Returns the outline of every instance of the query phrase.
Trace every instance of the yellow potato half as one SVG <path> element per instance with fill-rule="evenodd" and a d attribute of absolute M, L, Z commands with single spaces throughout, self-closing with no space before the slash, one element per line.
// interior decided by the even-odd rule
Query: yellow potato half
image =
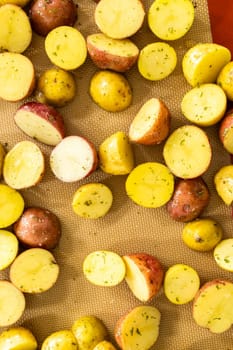
<path fill-rule="evenodd" d="M 4 230 L 0 230 L 0 257 L 1 255 L 0 264 L 0 270 L 2 270 L 6 268 L 12 263 L 16 256 L 17 256 L 19 243 L 18 240 L 14 234 L 8 231 Z"/>
<path fill-rule="evenodd" d="M 219 242 L 216 246 L 214 250 L 214 256 L 215 260 L 218 265 L 218 266 L 227 271 L 233 272 L 233 238 L 228 238 Z"/>
<path fill-rule="evenodd" d="M 30 330 L 23 327 L 14 327 L 2 332 L 0 335 L 0 349 L 3 350 L 36 350 L 38 346 L 37 340 Z"/>
<path fill-rule="evenodd" d="M 0 184 L 0 228 L 5 228 L 11 225 L 15 222 L 16 222 L 23 212 L 24 208 L 24 200 L 22 196 L 19 192 L 4 184 Z"/>
<path fill-rule="evenodd" d="M 216 190 L 219 196 L 223 201 L 226 205 L 230 205 L 233 201 L 233 165 L 226 165 L 219 169 L 217 173 L 215 174 L 214 181 Z"/>
<path fill-rule="evenodd" d="M 190 48 L 185 54 L 182 61 L 182 67 L 184 76 L 189 84 L 194 87 L 201 84 L 208 83 L 212 83 L 216 82 L 218 74 L 221 70 L 231 59 L 231 53 L 229 49 L 221 45 L 213 43 L 200 43 Z"/>
<path fill-rule="evenodd" d="M 231 101 L 233 101 L 233 61 L 230 61 L 222 68 L 217 78 L 217 84 L 220 85 L 225 92 L 227 96 L 227 98 Z"/>
<path fill-rule="evenodd" d="M 51 334 L 46 338 L 42 344 L 41 350 L 54 350 L 52 349 L 61 350 L 77 350 L 78 348 L 77 342 L 75 337 L 71 330 L 61 330 Z"/>

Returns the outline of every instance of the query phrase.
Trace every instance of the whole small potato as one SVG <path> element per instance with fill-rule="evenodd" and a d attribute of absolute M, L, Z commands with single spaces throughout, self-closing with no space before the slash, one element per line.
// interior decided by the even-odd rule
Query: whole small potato
<path fill-rule="evenodd" d="M 42 36 L 46 36 L 51 30 L 59 26 L 66 25 L 73 26 L 77 19 L 77 9 L 75 3 L 71 0 L 35 0 L 30 4 L 29 15 L 33 30 L 38 34 Z"/>
<path fill-rule="evenodd" d="M 223 231 L 221 225 L 214 220 L 209 218 L 201 218 L 187 223 L 184 227 L 182 233 L 182 238 L 185 244 L 191 249 L 198 251 L 208 251 L 213 249 L 218 243 L 222 239 Z"/>
<path fill-rule="evenodd" d="M 210 195 L 207 185 L 201 177 L 191 179 L 179 179 L 176 183 L 173 195 L 171 199 L 167 204 L 167 208 L 168 212 L 172 219 L 182 222 L 186 222 L 191 221 L 198 217 L 204 209 L 209 203 Z"/>
<path fill-rule="evenodd" d="M 55 107 L 62 107 L 71 101 L 72 101 L 75 96 L 76 92 L 76 82 L 73 74 L 72 73 L 56 67 L 45 70 L 39 77 L 37 84 L 36 94 L 36 98 L 38 102 L 42 103 L 46 103 L 51 105 Z"/>
<path fill-rule="evenodd" d="M 111 112 L 119 112 L 124 110 L 131 104 L 132 100 L 132 91 L 128 81 L 123 74 L 106 70 L 101 70 L 93 74 L 95 75 L 91 78 L 89 90 L 90 95 L 95 103 L 105 110 Z"/>
<path fill-rule="evenodd" d="M 43 208 L 35 207 L 30 207 L 25 209 L 21 217 L 15 222 L 13 227 L 15 234 L 21 243 L 26 246 L 32 248 L 40 247 L 46 249 L 51 249 L 55 248 L 58 244 L 61 236 L 61 227 L 60 222 L 58 218 L 55 214 L 48 210 Z"/>
<path fill-rule="evenodd" d="M 93 350 L 98 343 L 104 340 L 107 336 L 107 330 L 105 326 L 101 320 L 94 316 L 90 315 L 91 316 L 83 316 L 78 319 L 73 323 L 72 327 L 72 331 L 77 341 L 79 350 Z"/>

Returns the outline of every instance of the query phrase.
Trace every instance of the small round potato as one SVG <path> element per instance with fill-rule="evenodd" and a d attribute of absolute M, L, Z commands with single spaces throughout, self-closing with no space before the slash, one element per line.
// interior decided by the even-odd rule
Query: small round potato
<path fill-rule="evenodd" d="M 200 176 L 199 178 L 189 179 L 179 179 L 176 184 L 173 195 L 169 202 L 167 204 L 167 208 L 168 212 L 172 219 L 182 222 L 186 222 L 191 221 L 197 218 L 208 204 L 210 197 L 209 191 L 207 186 L 203 179 Z"/>
<path fill-rule="evenodd" d="M 132 100 L 132 91 L 128 81 L 121 73 L 114 72 L 106 70 L 102 70 L 95 73 L 90 82 L 89 91 L 92 98 L 95 103 L 105 110 L 111 112 L 119 112 L 125 110 L 131 104 Z"/>
<path fill-rule="evenodd" d="M 92 350 L 116 350 L 115 346 L 112 346 L 114 345 L 110 342 L 105 340 L 100 342 L 94 347 L 94 349 Z"/>
<path fill-rule="evenodd" d="M 58 218 L 55 214 L 48 210 L 43 208 L 35 207 L 30 207 L 25 209 L 21 217 L 14 224 L 14 231 L 16 235 L 20 242 L 29 247 L 34 248 L 38 247 L 46 249 L 51 249 L 55 248 L 58 244 L 61 236 L 61 226 Z"/>
<path fill-rule="evenodd" d="M 94 316 L 90 315 L 91 316 L 85 316 L 81 317 L 74 322 L 72 326 L 72 331 L 77 341 L 79 350 L 93 350 L 95 346 L 106 338 L 108 334 L 107 330 L 105 326 L 101 320 Z"/>
<path fill-rule="evenodd" d="M 35 337 L 29 329 L 22 327 L 13 327 L 15 328 L 10 328 L 4 331 L 0 334 L 0 349 L 3 350 L 36 350 L 38 346 L 37 341 Z"/>
<path fill-rule="evenodd" d="M 218 243 L 222 238 L 223 232 L 222 228 L 219 223 L 212 219 L 208 218 L 201 218 L 190 222 L 185 225 L 182 232 L 182 238 L 185 244 L 190 248 L 197 251 L 208 251 L 213 249 Z"/>
<path fill-rule="evenodd" d="M 59 350 L 77 350 L 78 346 L 75 338 L 71 330 L 62 330 L 58 331 L 51 334 L 46 338 L 42 344 L 41 350 L 50 350 L 54 349 Z"/>
<path fill-rule="evenodd" d="M 59 26 L 66 25 L 73 26 L 77 19 L 77 9 L 75 4 L 73 0 L 33 0 L 30 6 L 29 15 L 33 29 L 38 35 L 47 36 L 48 32 L 55 28 Z"/>
<path fill-rule="evenodd" d="M 75 96 L 76 92 L 76 82 L 74 77 L 72 73 L 56 67 L 52 68 L 46 70 L 39 76 L 37 86 L 36 94 L 36 98 L 38 102 L 45 103 L 49 104 L 55 107 L 62 107 L 71 101 L 72 101 Z"/>

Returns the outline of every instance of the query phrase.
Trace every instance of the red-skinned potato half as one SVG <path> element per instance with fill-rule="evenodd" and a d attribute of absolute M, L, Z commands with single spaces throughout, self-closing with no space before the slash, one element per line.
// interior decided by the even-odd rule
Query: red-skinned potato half
<path fill-rule="evenodd" d="M 169 110 L 163 101 L 157 98 L 151 98 L 144 103 L 132 121 L 129 128 L 129 137 L 130 141 L 135 143 L 147 145 L 152 145 L 159 144 L 166 139 L 170 131 L 171 117 Z"/>
<path fill-rule="evenodd" d="M 45 144 L 53 146 L 57 145 L 65 136 L 65 127 L 63 117 L 55 108 L 46 104 L 41 103 L 37 102 L 27 102 L 19 107 L 14 115 L 14 119 L 16 124 L 24 133 L 33 138 Z"/>
<path fill-rule="evenodd" d="M 98 68 L 103 69 L 110 69 L 119 72 L 125 72 L 131 68 L 136 62 L 139 54 L 139 50 L 137 46 L 128 38 L 124 39 L 113 39 L 109 37 L 102 33 L 95 33 L 97 34 L 92 34 L 87 37 L 87 49 L 91 59 Z"/>
<path fill-rule="evenodd" d="M 209 203 L 210 197 L 210 193 L 208 188 L 206 184 L 202 178 L 199 177 L 194 179 L 177 179 L 173 195 L 169 202 L 167 204 L 167 209 L 168 213 L 173 220 L 182 222 L 186 222 L 191 221 L 198 217 L 207 206 Z"/>
<path fill-rule="evenodd" d="M 73 0 L 34 0 L 30 6 L 29 12 L 29 16 L 33 30 L 38 34 L 42 36 L 46 36 L 51 30 L 59 26 L 65 25 L 72 26 L 74 25 L 78 17 L 77 12 L 77 8 Z"/>
<path fill-rule="evenodd" d="M 123 256 L 124 261 L 126 266 L 126 272 L 125 279 L 129 287 L 137 299 L 143 302 L 146 302 L 153 298 L 159 291 L 161 287 L 163 281 L 164 273 L 162 266 L 159 260 L 155 257 L 149 254 L 145 253 L 136 253 Z"/>
<path fill-rule="evenodd" d="M 223 118 L 220 123 L 219 132 L 219 136 L 221 143 L 222 141 L 223 146 L 226 150 L 228 153 L 233 154 L 233 109 L 229 109 L 231 110 L 228 110 Z"/>
<path fill-rule="evenodd" d="M 60 222 L 57 216 L 53 213 L 47 209 L 43 208 L 35 207 L 30 207 L 25 209 L 21 217 L 14 223 L 13 228 L 15 234 L 21 243 L 25 246 L 31 248 L 37 248 L 51 249 L 55 248 L 58 244 L 61 236 L 61 227 Z"/>
<path fill-rule="evenodd" d="M 64 138 L 52 151 L 50 155 L 50 166 L 52 171 L 57 178 L 64 182 L 75 182 L 85 178 L 85 177 L 89 176 L 92 172 L 96 170 L 98 163 L 98 158 L 96 149 L 93 143 L 89 140 L 84 137 L 76 135 L 72 135 Z"/>

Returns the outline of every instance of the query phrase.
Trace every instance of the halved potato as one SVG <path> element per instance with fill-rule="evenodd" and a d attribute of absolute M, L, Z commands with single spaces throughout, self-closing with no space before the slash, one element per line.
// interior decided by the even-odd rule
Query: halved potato
<path fill-rule="evenodd" d="M 30 330 L 24 327 L 21 326 L 17 327 L 10 328 L 4 331 L 0 334 L 0 349 L 5 350 L 36 350 L 38 347 L 38 343 L 35 337 Z"/>
<path fill-rule="evenodd" d="M 224 148 L 228 153 L 233 154 L 233 109 L 229 109 L 225 114 L 222 119 L 220 123 L 219 130 L 219 138 Z"/>
<path fill-rule="evenodd" d="M 4 184 L 0 184 L 0 228 L 5 228 L 11 225 L 19 219 L 19 218 L 23 212 L 24 208 L 24 199 L 20 193 L 14 189 Z"/>
<path fill-rule="evenodd" d="M 174 187 L 174 177 L 168 168 L 164 165 L 157 162 L 147 162 L 139 165 L 134 168 L 128 176 L 125 184 L 126 192 L 130 199 L 139 205 L 149 208 L 155 208 L 160 207 L 166 204 L 170 199 L 173 193 Z"/>
<path fill-rule="evenodd" d="M 85 276 L 89 281 L 95 285 L 102 286 L 111 287 L 117 285 L 122 282 L 125 276 L 125 264 L 121 256 L 114 252 L 105 250 L 95 251 L 88 254 L 85 258 L 83 264 L 83 272 Z"/>
<path fill-rule="evenodd" d="M 12 4 L 7 4 L 0 6 L 0 21 L 1 25 L 0 38 L 0 47 L 3 52 L 5 50 L 10 52 L 21 53 L 25 51 L 29 46 L 31 42 L 32 38 L 32 31 L 30 21 L 25 11 L 20 7 L 16 5 Z"/>
<path fill-rule="evenodd" d="M 212 156 L 212 151 L 210 143 L 207 135 L 200 127 L 193 125 L 184 125 L 173 131 L 173 132 L 168 138 L 165 143 L 163 151 L 163 154 L 165 162 L 168 167 L 175 176 L 185 179 L 190 179 L 198 177 L 202 175 L 208 168 L 210 164 Z"/>
<path fill-rule="evenodd" d="M 203 84 L 188 91 L 183 97 L 181 104 L 181 109 L 183 114 L 188 120 L 197 125 L 205 127 L 213 125 L 219 122 L 223 117 L 225 113 L 227 106 L 227 98 L 225 93 L 221 87 L 213 83 Z"/>
<path fill-rule="evenodd" d="M 52 287 L 56 283 L 59 273 L 59 267 L 52 253 L 45 249 L 39 248 L 31 248 L 26 250 L 17 256 L 10 268 L 10 279 L 13 284 L 21 291 L 25 293 L 41 293 L 46 291 Z"/>
<path fill-rule="evenodd" d="M 223 201 L 226 205 L 230 205 L 233 201 L 233 165 L 228 165 L 221 167 L 217 172 L 214 177 L 214 182 L 216 190 L 219 196 Z"/>
<path fill-rule="evenodd" d="M 8 281 L 4 280 L 0 280 L 0 310 L 1 308 L 0 317 L 0 327 L 7 327 L 17 322 L 22 316 L 24 312 L 26 304 L 24 295 L 18 288 Z"/>
<path fill-rule="evenodd" d="M 168 135 L 170 130 L 171 118 L 170 113 L 167 107 L 164 102 L 160 99 L 156 98 L 151 98 L 142 105 L 142 106 L 132 121 L 129 128 L 129 138 L 131 142 L 134 142 L 139 144 L 150 145 L 158 144 L 165 140 Z"/>
<path fill-rule="evenodd" d="M 216 279 L 207 282 L 202 286 L 196 295 L 193 304 L 193 317 L 196 323 L 200 326 L 209 329 L 213 333 L 222 333 L 226 331 L 230 328 L 233 323 L 233 284 L 231 281 Z"/>
<path fill-rule="evenodd" d="M 138 0 L 119 0 L 115 1 L 109 0 L 100 0 L 97 5 L 95 9 L 95 15 L 94 13 L 95 22 L 101 32 L 112 38 L 116 39 L 120 39 L 127 38 L 131 36 L 137 32 L 141 27 L 143 23 L 145 15 L 144 7 L 142 1 Z"/>
<path fill-rule="evenodd" d="M 194 87 L 206 83 L 212 83 L 216 82 L 218 75 L 220 71 L 231 59 L 231 53 L 229 49 L 221 45 L 213 43 L 199 43 L 190 48 L 185 54 L 182 61 L 182 67 L 184 76 L 189 84 Z"/>
<path fill-rule="evenodd" d="M 12 232 L 4 230 L 0 230 L 0 254 L 1 258 L 0 263 L 0 270 L 2 270 L 8 267 L 13 262 L 17 255 L 19 246 L 18 240 L 14 234 Z"/>
<path fill-rule="evenodd" d="M 81 66 L 85 61 L 87 56 L 87 52 L 86 41 L 84 37 L 81 32 L 77 29 L 73 27 L 67 26 L 59 26 L 48 33 L 45 39 L 45 51 L 48 57 L 53 64 L 62 69 L 67 70 L 74 70 Z"/>
<path fill-rule="evenodd" d="M 72 207 L 75 213 L 81 217 L 92 219 L 96 219 L 105 216 L 110 209 L 112 205 L 113 198 L 111 190 L 105 185 L 101 183 L 89 183 L 85 184 L 78 188 L 73 197 L 72 202 Z"/>
<path fill-rule="evenodd" d="M 149 9 L 148 14 L 148 23 L 149 27 L 154 34 L 159 38 L 163 40 L 176 40 L 184 36 L 190 29 L 194 21 L 194 6 L 191 0 L 157 0 L 152 3 Z"/>
<path fill-rule="evenodd" d="M 34 89 L 35 85 L 35 72 L 34 67 L 30 59 L 21 53 L 3 52 L 0 55 L 0 98 L 9 101 L 14 102 L 19 101 L 31 95 Z"/>
<path fill-rule="evenodd" d="M 224 239 L 217 244 L 214 250 L 214 256 L 215 260 L 219 267 L 220 267 L 225 270 L 232 272 L 233 272 L 233 238 L 228 238 Z"/>
<path fill-rule="evenodd" d="M 174 264 L 166 271 L 164 279 L 164 292 L 169 301 L 173 303 L 178 305 L 185 304 L 191 301 L 195 296 L 200 286 L 200 279 L 197 271 L 190 266 L 185 264 Z"/>
<path fill-rule="evenodd" d="M 120 348 L 124 350 L 149 350 L 156 342 L 159 335 L 159 328 L 161 315 L 159 310 L 156 307 L 144 305 L 146 306 L 138 306 L 134 308 L 120 318 L 117 322 L 115 329 L 115 339 Z"/>
<path fill-rule="evenodd" d="M 78 349 L 78 345 L 75 337 L 72 331 L 70 330 L 61 330 L 59 331 L 53 332 L 53 333 L 46 337 L 46 338 L 43 342 L 41 348 L 41 350 L 51 350 L 56 348 L 56 350 L 76 350 Z"/>
<path fill-rule="evenodd" d="M 172 46 L 167 43 L 163 42 L 154 42 L 156 43 L 151 43 L 142 48 L 139 55 L 138 60 L 138 69 L 140 74 L 146 79 L 153 81 L 158 81 L 166 78 L 175 70 L 177 63 L 177 55 L 175 50 Z"/>
<path fill-rule="evenodd" d="M 124 72 L 130 69 L 136 62 L 139 54 L 139 50 L 137 46 L 129 39 L 113 39 L 109 37 L 102 33 L 95 33 L 87 36 L 87 49 L 90 56 L 92 60 L 97 67 L 101 69 L 111 69 L 120 72 Z"/>
<path fill-rule="evenodd" d="M 15 189 L 20 189 L 32 187 L 41 181 L 44 174 L 45 164 L 44 157 L 40 149 L 34 142 L 28 141 L 20 141 L 7 153 L 4 160 L 3 169 L 3 176 L 6 183 L 11 187 Z"/>

